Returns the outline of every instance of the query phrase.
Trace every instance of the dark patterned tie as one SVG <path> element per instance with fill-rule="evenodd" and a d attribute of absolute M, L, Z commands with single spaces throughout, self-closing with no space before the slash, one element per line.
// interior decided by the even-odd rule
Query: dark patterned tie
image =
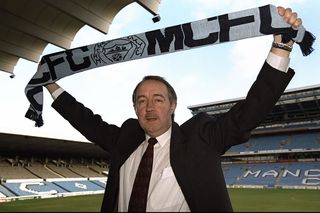
<path fill-rule="evenodd" d="M 150 138 L 148 141 L 148 146 L 143 156 L 139 165 L 133 186 L 129 203 L 128 211 L 131 212 L 145 212 L 146 208 L 148 192 L 149 185 L 151 173 L 152 171 L 154 146 L 157 142 L 158 141 L 154 138 Z"/>

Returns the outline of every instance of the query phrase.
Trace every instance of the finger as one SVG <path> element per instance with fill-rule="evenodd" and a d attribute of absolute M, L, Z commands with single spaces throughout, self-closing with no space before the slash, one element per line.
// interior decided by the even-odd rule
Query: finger
<path fill-rule="evenodd" d="M 289 8 L 285 9 L 285 11 L 284 18 L 286 22 L 288 22 L 292 14 L 292 9 L 290 8 Z"/>
<path fill-rule="evenodd" d="M 297 19 L 296 20 L 293 24 L 292 27 L 294 28 L 298 28 L 301 24 L 302 26 L 302 20 L 299 18 Z"/>
<path fill-rule="evenodd" d="M 297 13 L 295 12 L 294 11 L 291 15 L 288 23 L 291 25 L 294 25 L 295 21 L 296 23 L 297 17 Z"/>
<path fill-rule="evenodd" d="M 278 12 L 280 16 L 284 16 L 285 12 L 285 9 L 283 7 L 279 6 L 276 8 L 278 8 Z"/>

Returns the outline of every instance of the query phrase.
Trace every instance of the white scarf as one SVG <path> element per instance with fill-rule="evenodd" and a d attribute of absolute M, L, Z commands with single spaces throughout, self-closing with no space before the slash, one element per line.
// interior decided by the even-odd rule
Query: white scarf
<path fill-rule="evenodd" d="M 36 122 L 35 126 L 39 127 L 43 125 L 42 115 L 43 101 L 43 86 L 54 82 L 64 77 L 95 68 L 121 62 L 180 51 L 208 45 L 215 44 L 271 34 L 282 34 L 283 42 L 286 43 L 291 39 L 298 43 L 304 56 L 308 55 L 313 51 L 312 44 L 316 38 L 301 25 L 298 29 L 294 29 L 288 24 L 284 22 L 282 17 L 278 13 L 277 7 L 273 5 L 264 6 L 231 13 L 183 24 L 169 27 L 129 36 L 71 49 L 46 55 L 41 58 L 37 71 L 27 85 L 25 89 L 26 96 L 30 103 L 30 106 L 25 116 L 30 119 Z"/>

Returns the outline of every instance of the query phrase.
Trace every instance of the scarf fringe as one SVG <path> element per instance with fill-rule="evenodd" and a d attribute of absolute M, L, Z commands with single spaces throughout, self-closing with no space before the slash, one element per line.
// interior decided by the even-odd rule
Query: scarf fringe
<path fill-rule="evenodd" d="M 314 48 L 312 46 L 316 38 L 313 34 L 308 31 L 305 31 L 304 37 L 303 38 L 301 42 L 300 43 L 296 43 L 299 45 L 302 52 L 303 56 L 307 56 L 313 52 L 314 50 Z"/>
<path fill-rule="evenodd" d="M 25 117 L 30 119 L 31 120 L 35 121 L 35 127 L 39 127 L 43 126 L 44 123 L 43 122 L 42 115 L 40 114 L 38 114 L 34 111 L 30 109 L 28 109 L 27 113 L 26 111 Z"/>

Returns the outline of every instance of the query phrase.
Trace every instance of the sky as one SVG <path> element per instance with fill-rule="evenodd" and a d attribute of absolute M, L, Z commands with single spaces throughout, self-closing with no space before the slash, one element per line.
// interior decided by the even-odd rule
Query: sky
<path fill-rule="evenodd" d="M 270 49 L 273 37 L 269 35 L 265 36 L 203 47 L 185 51 L 110 65 L 77 74 L 60 79 L 57 83 L 95 113 L 101 115 L 106 122 L 120 126 L 127 118 L 136 118 L 131 99 L 132 92 L 138 82 L 146 75 L 161 75 L 175 88 L 178 98 L 178 104 L 175 114 L 175 121 L 180 125 L 192 116 L 189 106 L 242 97 L 246 96 L 247 92 L 254 81 Z M 84 26 L 76 35 L 72 43 L 71 48 L 77 47 L 180 24 L 237 11 L 262 6 L 268 4 L 292 8 L 302 20 L 304 27 L 318 37 L 313 46 L 315 51 L 307 57 L 303 57 L 299 48 L 296 44 L 291 54 L 290 66 L 297 72 L 286 89 L 298 88 L 320 84 L 319 60 L 320 10 L 320 2 L 316 0 L 286 0 L 280 1 L 246 0 L 236 1 L 226 0 L 222 1 L 214 0 L 161 0 L 158 12 L 162 18 L 159 22 L 153 23 L 151 14 L 136 3 L 132 3 L 124 8 L 115 16 L 107 34 L 102 33 L 88 26 Z M 24 117 L 29 105 L 24 92 L 25 87 L 37 69 L 37 64 L 20 58 L 14 70 L 15 78 L 9 78 L 10 74 L 0 71 L 0 95 L 1 99 L 0 110 L 0 132 L 70 140 L 88 142 L 88 140 L 78 132 L 51 107 L 52 99 L 48 92 L 44 89 L 44 108 L 43 113 L 44 125 L 39 128 L 34 126 L 34 122 Z M 63 50 L 60 48 L 50 44 L 43 50 L 43 55 Z"/>

